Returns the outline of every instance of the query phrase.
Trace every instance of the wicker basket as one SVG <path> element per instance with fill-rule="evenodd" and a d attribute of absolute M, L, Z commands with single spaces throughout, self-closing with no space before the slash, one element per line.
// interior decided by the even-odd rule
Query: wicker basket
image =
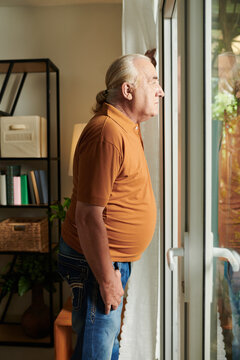
<path fill-rule="evenodd" d="M 48 218 L 9 218 L 0 222 L 0 251 L 15 251 L 48 252 Z"/>

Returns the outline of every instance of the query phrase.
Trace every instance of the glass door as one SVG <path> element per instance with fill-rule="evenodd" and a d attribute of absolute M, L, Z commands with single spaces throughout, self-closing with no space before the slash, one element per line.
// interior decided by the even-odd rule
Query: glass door
<path fill-rule="evenodd" d="M 205 57 L 206 67 L 206 205 L 206 286 L 205 307 L 205 349 L 206 359 L 229 359 L 236 360 L 240 359 L 240 273 L 239 269 L 240 239 L 240 2 L 236 0 L 212 0 L 206 2 L 206 44 Z M 211 268 L 211 253 L 215 257 Z"/>
<path fill-rule="evenodd" d="M 240 165 L 240 0 L 170 0 L 165 2 L 164 11 L 164 74 L 165 106 L 164 110 L 165 192 L 165 254 L 168 259 L 165 269 L 165 359 L 193 360 L 240 360 Z"/>
<path fill-rule="evenodd" d="M 204 147 L 204 66 L 203 59 L 204 51 L 203 30 L 204 26 L 203 1 L 195 0 L 187 1 L 178 0 L 165 2 L 164 11 L 164 72 L 165 110 L 164 114 L 165 124 L 165 242 L 168 265 L 165 269 L 165 359 L 177 360 L 202 360 L 204 355 L 203 331 L 204 267 Z"/>

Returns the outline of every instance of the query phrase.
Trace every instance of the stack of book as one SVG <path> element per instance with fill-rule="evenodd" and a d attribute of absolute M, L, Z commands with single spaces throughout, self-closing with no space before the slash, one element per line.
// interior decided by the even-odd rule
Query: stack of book
<path fill-rule="evenodd" d="M 0 205 L 23 205 L 34 204 L 38 205 L 43 204 L 48 204 L 48 196 L 47 179 L 47 175 L 45 170 L 30 170 L 25 173 L 21 173 L 21 169 L 20 165 L 10 165 L 6 167 L 6 169 L 1 171 L 0 178 Z"/>

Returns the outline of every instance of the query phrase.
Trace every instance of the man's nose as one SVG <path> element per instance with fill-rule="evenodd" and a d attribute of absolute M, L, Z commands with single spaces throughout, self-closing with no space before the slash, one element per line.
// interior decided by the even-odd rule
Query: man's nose
<path fill-rule="evenodd" d="M 160 90 L 159 88 L 160 95 L 158 96 L 164 97 L 165 95 L 165 94 L 162 88 L 160 87 L 162 86 L 159 86 Z"/>
<path fill-rule="evenodd" d="M 164 97 L 165 95 L 164 91 L 163 90 L 159 84 L 158 90 L 158 94 L 156 94 L 160 97 Z"/>

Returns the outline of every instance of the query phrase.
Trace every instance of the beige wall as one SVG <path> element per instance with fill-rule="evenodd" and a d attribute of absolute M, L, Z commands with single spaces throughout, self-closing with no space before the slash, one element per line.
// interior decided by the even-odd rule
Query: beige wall
<path fill-rule="evenodd" d="M 62 173 L 61 177 L 62 189 L 62 196 L 70 196 L 71 190 L 72 178 L 68 176 L 68 165 L 73 126 L 75 123 L 88 121 L 91 115 L 91 108 L 95 100 L 95 96 L 98 91 L 104 88 L 104 74 L 111 61 L 121 55 L 121 4 L 85 4 L 73 6 L 45 7 L 0 7 L 0 59 L 27 58 L 49 58 L 60 68 L 60 94 L 61 116 L 61 159 Z M 22 114 L 25 107 L 26 113 L 31 101 L 31 90 L 26 98 L 23 93 L 22 99 L 26 102 L 18 105 L 15 115 Z M 34 97 L 32 103 L 37 108 Z"/>
<path fill-rule="evenodd" d="M 115 4 L 83 4 L 85 5 L 50 7 L 0 7 L 0 59 L 35 58 L 49 58 L 60 68 L 60 99 L 61 121 L 61 174 L 62 196 L 70 196 L 72 187 L 72 178 L 68 176 L 68 166 L 73 127 L 75 123 L 88 121 L 91 115 L 91 108 L 95 100 L 95 96 L 98 91 L 104 88 L 104 75 L 108 66 L 112 60 L 121 55 L 121 4 Z M 43 96 L 39 91 L 37 87 L 38 82 L 27 80 L 15 114 L 35 114 L 44 115 L 42 108 Z M 53 359 L 53 349 L 42 349 L 0 347 L 0 359 L 20 359 L 28 360 Z M 14 297 L 15 306 L 10 309 L 13 313 L 21 313 L 30 300 L 30 293 L 22 298 Z M 0 109 L 4 111 L 8 100 L 4 99 Z M 0 257 L 0 268 L 7 257 Z"/>

